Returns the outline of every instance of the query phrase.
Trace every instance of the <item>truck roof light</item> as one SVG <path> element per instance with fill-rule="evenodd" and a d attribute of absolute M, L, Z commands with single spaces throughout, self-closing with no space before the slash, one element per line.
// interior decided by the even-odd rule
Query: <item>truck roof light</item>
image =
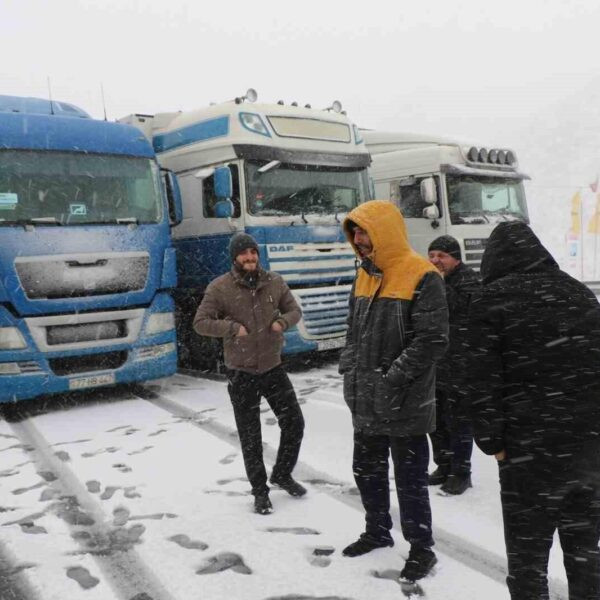
<path fill-rule="evenodd" d="M 506 164 L 513 166 L 516 162 L 516 156 L 514 152 L 510 150 L 508 150 L 506 154 Z"/>
<path fill-rule="evenodd" d="M 493 149 L 489 151 L 488 157 L 488 161 L 492 163 L 497 163 L 498 161 L 498 151 L 497 149 Z"/>
<path fill-rule="evenodd" d="M 476 162 L 478 161 L 479 150 L 475 147 L 471 147 L 468 151 L 468 152 L 467 156 L 469 161 Z"/>
<path fill-rule="evenodd" d="M 502 165 L 506 163 L 507 152 L 504 150 L 499 150 L 497 160 L 498 164 Z"/>
<path fill-rule="evenodd" d="M 235 103 L 238 104 L 243 103 L 245 99 L 246 100 L 251 103 L 254 103 L 257 99 L 257 93 L 255 89 L 251 88 L 249 88 L 246 92 L 246 94 L 240 97 L 236 97 L 235 99 Z"/>
<path fill-rule="evenodd" d="M 486 148 L 482 148 L 479 150 L 478 157 L 478 161 L 481 162 L 487 162 L 488 158 L 488 151 Z"/>
<path fill-rule="evenodd" d="M 310 109 L 312 108 L 310 104 L 308 102 L 306 105 L 305 103 L 305 108 Z"/>
<path fill-rule="evenodd" d="M 277 104 L 280 105 L 284 105 L 284 101 L 282 100 L 278 100 Z"/>
<path fill-rule="evenodd" d="M 297 107 L 298 106 L 298 102 L 297 101 L 293 101 L 291 104 L 291 106 Z"/>
<path fill-rule="evenodd" d="M 332 111 L 336 113 L 340 113 L 342 110 L 342 105 L 340 101 L 336 100 L 334 100 L 330 106 L 324 109 L 324 110 L 328 111 Z"/>

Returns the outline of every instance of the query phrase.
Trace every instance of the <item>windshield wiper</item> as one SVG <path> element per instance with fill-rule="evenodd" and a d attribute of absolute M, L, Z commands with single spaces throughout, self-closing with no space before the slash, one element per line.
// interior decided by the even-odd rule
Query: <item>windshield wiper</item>
<path fill-rule="evenodd" d="M 275 160 L 273 160 L 258 169 L 258 173 L 263 174 L 274 168 L 278 167 L 281 165 L 281 161 Z"/>
<path fill-rule="evenodd" d="M 51 224 L 62 225 L 62 222 L 52 215 L 48 217 L 34 217 L 29 219 L 25 219 L 24 222 L 28 224 L 35 224 L 39 223 L 44 224 Z"/>

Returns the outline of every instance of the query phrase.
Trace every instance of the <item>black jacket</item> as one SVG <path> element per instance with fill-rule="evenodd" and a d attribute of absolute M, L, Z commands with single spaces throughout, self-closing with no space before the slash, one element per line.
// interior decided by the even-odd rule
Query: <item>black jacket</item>
<path fill-rule="evenodd" d="M 352 413 L 354 428 L 369 434 L 408 436 L 428 433 L 435 429 L 435 364 L 444 354 L 447 344 L 447 309 L 442 280 L 434 267 L 409 247 L 403 218 L 397 208 L 388 201 L 372 201 L 361 205 L 350 213 L 344 225 L 348 238 L 352 242 L 349 223 L 354 222 L 369 233 L 374 249 L 370 260 L 362 261 L 351 296 L 346 346 L 340 357 L 340 372 L 344 374 L 344 397 Z"/>
<path fill-rule="evenodd" d="M 462 397 L 465 390 L 466 378 L 468 367 L 467 337 L 468 313 L 471 297 L 479 291 L 481 287 L 479 275 L 471 268 L 461 262 L 444 280 L 449 314 L 449 346 L 444 358 L 437 364 L 436 381 L 436 387 L 445 391 L 462 405 Z"/>
<path fill-rule="evenodd" d="M 491 234 L 482 260 L 481 271 L 484 285 L 481 294 L 472 300 L 469 321 L 469 339 L 472 355 L 469 371 L 469 393 L 476 443 L 486 454 L 493 454 L 505 448 L 510 460 L 547 460 L 576 453 L 583 441 L 600 435 L 600 306 L 594 294 L 581 283 L 564 273 L 528 226 L 520 222 L 506 222 L 497 226 Z"/>

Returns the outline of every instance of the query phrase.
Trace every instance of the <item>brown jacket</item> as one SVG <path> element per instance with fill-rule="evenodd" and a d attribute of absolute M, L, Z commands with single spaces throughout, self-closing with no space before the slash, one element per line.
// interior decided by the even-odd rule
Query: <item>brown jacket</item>
<path fill-rule="evenodd" d="M 271 331 L 271 324 L 276 320 L 286 329 L 296 324 L 301 319 L 301 311 L 289 288 L 280 275 L 259 268 L 257 285 L 254 289 L 244 280 L 241 274 L 233 268 L 230 272 L 223 275 L 212 281 L 207 288 L 203 299 L 197 311 L 193 324 L 194 332 L 204 336 L 223 338 L 225 364 L 228 368 L 254 373 L 263 373 L 272 369 L 281 363 L 280 355 L 283 345 L 283 334 Z M 241 324 L 249 331 L 247 336 L 237 336 Z"/>

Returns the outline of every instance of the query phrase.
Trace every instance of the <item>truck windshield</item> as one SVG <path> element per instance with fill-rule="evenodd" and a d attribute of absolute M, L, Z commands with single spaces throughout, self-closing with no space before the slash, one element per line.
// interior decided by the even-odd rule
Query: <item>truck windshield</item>
<path fill-rule="evenodd" d="M 258 170 L 268 163 L 264 161 L 246 161 L 247 203 L 249 213 L 258 216 L 277 216 L 318 214 L 335 215 L 349 211 L 362 202 L 368 199 L 368 181 L 365 169 L 326 167 L 310 165 L 281 164 L 264 172 Z"/>
<path fill-rule="evenodd" d="M 494 224 L 502 221 L 519 220 L 528 222 L 528 217 L 524 190 L 522 181 L 518 180 L 489 177 L 453 176 L 447 175 L 447 182 L 449 211 L 452 224 L 479 224 L 490 223 Z"/>
<path fill-rule="evenodd" d="M 98 155 L 68 152 L 16 150 L 0 150 L 0 225 L 19 223 L 70 225 L 115 223 L 158 223 L 162 217 L 162 207 L 159 176 L 156 164 L 151 159 L 112 155 Z"/>

